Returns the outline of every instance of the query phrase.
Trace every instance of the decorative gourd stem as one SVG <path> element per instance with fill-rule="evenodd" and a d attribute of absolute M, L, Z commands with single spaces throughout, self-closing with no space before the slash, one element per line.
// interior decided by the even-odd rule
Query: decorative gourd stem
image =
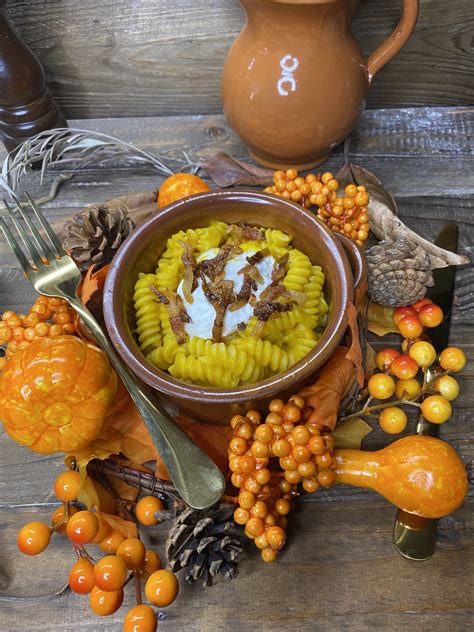
<path fill-rule="evenodd" d="M 21 40 L 13 30 L 5 14 L 6 0 L 0 0 L 0 138 L 9 152 L 26 139 L 44 130 L 56 127 L 66 127 L 67 123 L 46 86 L 43 68 L 34 54 Z"/>
<path fill-rule="evenodd" d="M 337 463 L 336 473 L 336 482 L 372 489 L 403 510 L 426 518 L 438 518 L 448 514 L 457 509 L 462 503 L 467 491 L 467 474 L 463 463 L 454 449 L 447 443 L 432 437 L 415 435 L 402 438 L 381 450 L 372 452 L 368 451 L 345 449 L 337 450 L 335 454 Z"/>

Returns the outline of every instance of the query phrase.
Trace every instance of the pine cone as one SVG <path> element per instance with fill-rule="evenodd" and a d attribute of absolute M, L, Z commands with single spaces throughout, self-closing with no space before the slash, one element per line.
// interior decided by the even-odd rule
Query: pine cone
<path fill-rule="evenodd" d="M 134 228 L 135 224 L 130 218 L 125 208 L 108 208 L 104 206 L 93 206 L 77 214 L 66 226 L 68 236 L 63 243 L 64 248 L 71 254 L 81 270 L 86 270 L 92 264 L 96 264 L 100 268 L 110 262 L 121 244 Z"/>
<path fill-rule="evenodd" d="M 243 545 L 244 541 L 233 520 L 234 505 L 218 504 L 207 509 L 201 510 L 187 508 L 178 515 L 168 537 L 166 545 L 166 553 L 171 570 L 175 572 L 186 568 L 186 581 L 192 583 L 202 578 L 204 586 L 211 586 L 219 572 L 228 580 L 233 579 L 238 573 L 237 565 L 243 554 Z"/>
<path fill-rule="evenodd" d="M 428 253 L 420 246 L 411 242 L 402 236 L 395 241 L 385 240 L 366 251 L 368 266 L 368 294 L 373 301 L 383 306 L 390 306 L 395 307 L 409 305 L 424 297 L 426 293 L 426 288 L 433 285 L 433 278 L 430 266 L 430 258 Z"/>

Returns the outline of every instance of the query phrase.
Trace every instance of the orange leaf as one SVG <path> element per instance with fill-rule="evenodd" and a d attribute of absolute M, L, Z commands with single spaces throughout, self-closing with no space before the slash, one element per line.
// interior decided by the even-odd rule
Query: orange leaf
<path fill-rule="evenodd" d="M 133 522 L 125 520 L 116 515 L 114 515 L 98 511 L 97 514 L 101 516 L 105 522 L 106 522 L 115 530 L 122 534 L 126 538 L 138 538 L 138 532 L 137 525 Z"/>
<path fill-rule="evenodd" d="M 93 264 L 88 269 L 85 275 L 82 283 L 79 289 L 79 295 L 84 304 L 87 304 L 88 302 L 96 292 L 103 289 L 110 264 L 107 265 L 101 268 L 96 272 L 94 272 L 95 264 Z"/>
<path fill-rule="evenodd" d="M 81 484 L 78 496 L 78 500 L 87 506 L 88 509 L 96 508 L 97 510 L 101 510 L 111 512 L 115 511 L 115 500 L 111 493 L 107 490 L 97 481 L 90 477 L 87 473 L 86 466 L 79 468 Z"/>
<path fill-rule="evenodd" d="M 356 376 L 360 387 L 362 388 L 364 381 L 364 374 L 362 352 L 360 342 L 358 325 L 357 320 L 357 310 L 353 303 L 348 303 L 347 309 L 348 321 L 348 325 L 351 332 L 351 346 L 346 356 L 346 358 L 352 362 L 356 369 Z"/>
<path fill-rule="evenodd" d="M 318 378 L 314 384 L 304 387 L 299 393 L 306 401 L 306 405 L 314 408 L 308 421 L 315 424 L 321 424 L 333 430 L 336 426 L 339 407 L 343 396 L 353 383 L 354 377 L 354 369 L 352 361 L 347 359 L 348 349 L 344 347 L 338 347 L 331 357 L 323 366 Z"/>

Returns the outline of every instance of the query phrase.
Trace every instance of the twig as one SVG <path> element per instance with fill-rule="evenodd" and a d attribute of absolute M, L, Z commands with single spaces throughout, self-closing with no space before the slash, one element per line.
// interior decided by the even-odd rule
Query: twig
<path fill-rule="evenodd" d="M 119 479 L 138 489 L 145 490 L 152 495 L 173 497 L 175 499 L 180 499 L 180 495 L 172 483 L 158 478 L 150 473 L 142 472 L 128 467 L 122 466 L 115 462 L 110 460 L 93 460 L 87 465 L 90 471 L 99 473 Z"/>
<path fill-rule="evenodd" d="M 51 201 L 56 198 L 59 189 L 63 182 L 70 180 L 74 176 L 73 172 L 68 174 L 59 174 L 54 180 L 51 185 L 49 193 L 46 196 L 36 199 L 36 205 L 43 205 Z"/>

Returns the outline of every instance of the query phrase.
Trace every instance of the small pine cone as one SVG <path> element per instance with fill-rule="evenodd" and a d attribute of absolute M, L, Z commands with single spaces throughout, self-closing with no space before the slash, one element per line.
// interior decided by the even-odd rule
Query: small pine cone
<path fill-rule="evenodd" d="M 92 206 L 75 215 L 72 221 L 67 224 L 66 228 L 68 237 L 63 241 L 63 246 L 72 256 L 82 271 L 87 270 L 90 265 L 95 264 L 99 268 L 104 266 L 111 261 L 116 252 L 125 239 L 136 226 L 125 208 L 108 208 L 104 206 Z"/>
<path fill-rule="evenodd" d="M 187 508 L 178 515 L 168 537 L 166 545 L 166 554 L 171 570 L 176 572 L 182 569 L 186 569 L 186 581 L 191 584 L 201 579 L 205 586 L 212 586 L 216 577 L 220 572 L 227 580 L 233 579 L 238 573 L 238 563 L 242 557 L 244 540 L 233 520 L 234 506 L 227 504 L 217 504 L 209 508 L 202 510 Z"/>
<path fill-rule="evenodd" d="M 372 301 L 384 306 L 396 307 L 410 305 L 425 296 L 427 287 L 432 286 L 434 281 L 431 270 L 429 254 L 420 246 L 402 237 L 395 241 L 385 240 L 366 251 L 366 256 L 368 264 L 368 293 Z"/>

